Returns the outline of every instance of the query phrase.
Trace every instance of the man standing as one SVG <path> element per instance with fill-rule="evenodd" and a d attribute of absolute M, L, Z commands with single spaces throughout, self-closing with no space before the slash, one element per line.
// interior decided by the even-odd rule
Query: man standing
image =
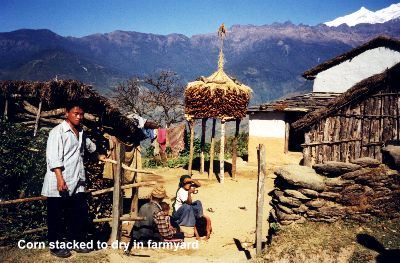
<path fill-rule="evenodd" d="M 79 101 L 72 101 L 67 103 L 66 110 L 66 120 L 52 129 L 49 134 L 46 151 L 47 171 L 44 180 L 42 191 L 42 195 L 47 197 L 47 210 L 48 238 L 49 244 L 58 245 L 54 247 L 50 246 L 50 253 L 58 257 L 66 258 L 71 256 L 71 252 L 65 247 L 66 242 L 86 242 L 88 211 L 87 201 L 84 191 L 85 173 L 83 159 L 85 150 L 92 154 L 96 149 L 96 146 L 85 134 L 80 124 L 83 119 L 84 113 L 82 105 Z M 91 251 L 87 248 L 83 249 L 72 249 L 79 253 L 87 253 Z"/>

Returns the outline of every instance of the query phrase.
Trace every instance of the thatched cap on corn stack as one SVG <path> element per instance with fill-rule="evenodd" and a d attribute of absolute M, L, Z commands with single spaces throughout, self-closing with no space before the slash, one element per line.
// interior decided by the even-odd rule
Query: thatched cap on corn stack
<path fill-rule="evenodd" d="M 185 112 L 187 119 L 205 118 L 236 119 L 245 117 L 252 90 L 251 88 L 228 76 L 223 70 L 224 58 L 221 43 L 221 48 L 219 56 L 218 66 L 218 70 L 209 77 L 201 77 L 195 81 L 188 83 L 185 93 Z M 223 27 L 223 35 L 219 30 L 219 35 L 222 40 L 225 35 L 225 31 Z"/>
<path fill-rule="evenodd" d="M 185 91 L 185 113 L 188 118 L 218 118 L 222 119 L 237 118 L 241 118 L 245 117 L 252 90 L 248 86 L 241 84 L 237 81 L 232 79 L 221 69 L 220 69 L 209 77 L 202 77 L 198 80 L 189 83 Z"/>
<path fill-rule="evenodd" d="M 0 81 L 0 98 L 11 98 L 11 100 L 16 102 L 25 100 L 36 106 L 42 100 L 42 110 L 47 111 L 66 107 L 66 101 L 79 100 L 85 104 L 85 112 L 99 116 L 99 126 L 112 128 L 111 135 L 114 135 L 124 142 L 138 144 L 142 138 L 140 129 L 137 128 L 137 123 L 123 115 L 118 109 L 112 105 L 108 99 L 98 94 L 90 85 L 86 85 L 76 80 L 54 80 L 46 82 L 26 81 Z"/>

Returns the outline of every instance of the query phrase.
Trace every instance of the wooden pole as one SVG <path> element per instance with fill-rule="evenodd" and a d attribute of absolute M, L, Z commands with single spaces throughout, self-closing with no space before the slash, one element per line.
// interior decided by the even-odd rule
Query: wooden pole
<path fill-rule="evenodd" d="M 6 121 L 8 120 L 8 100 L 6 97 L 5 102 L 5 106 L 3 116 L 3 120 Z"/>
<path fill-rule="evenodd" d="M 39 103 L 38 111 L 37 111 L 35 123 L 34 132 L 33 136 L 35 137 L 36 136 L 39 124 L 40 117 L 42 105 L 42 99 Z"/>
<path fill-rule="evenodd" d="M 131 216 L 136 216 L 138 215 L 139 201 L 139 188 L 136 188 L 132 189 L 131 211 Z M 140 169 L 142 168 L 141 157 L 141 153 L 140 146 L 139 146 L 135 148 L 134 155 L 134 165 L 136 169 Z M 141 182 L 141 174 L 136 172 L 135 171 L 134 178 L 134 183 L 138 183 Z"/>
<path fill-rule="evenodd" d="M 258 172 L 257 195 L 256 218 L 256 255 L 260 255 L 262 251 L 262 228 L 263 218 L 264 196 L 264 185 L 266 174 L 266 154 L 265 145 L 260 144 L 258 148 Z"/>
<path fill-rule="evenodd" d="M 210 175 L 211 177 L 213 174 L 213 166 L 214 158 L 215 138 L 216 120 L 217 119 L 213 119 L 211 135 L 210 155 L 209 162 L 210 162 L 209 167 L 208 179 L 210 179 Z"/>
<path fill-rule="evenodd" d="M 232 176 L 235 180 L 236 177 L 237 165 L 237 145 L 239 133 L 240 119 L 236 119 L 236 123 L 235 134 L 232 143 Z"/>
<path fill-rule="evenodd" d="M 120 219 L 122 212 L 122 194 L 121 185 L 123 176 L 123 172 L 122 163 L 125 158 L 125 149 L 124 145 L 120 142 L 116 140 L 117 141 L 116 146 L 116 158 L 117 163 L 115 167 L 114 180 L 113 202 L 112 213 L 112 220 L 111 224 L 112 230 L 110 238 L 110 243 L 120 239 L 120 235 L 121 233 L 120 228 L 121 224 L 120 223 Z"/>
<path fill-rule="evenodd" d="M 191 177 L 192 173 L 192 166 L 194 151 L 194 120 L 190 120 L 189 122 L 190 132 L 190 152 L 188 168 L 188 172 Z"/>
<path fill-rule="evenodd" d="M 5 240 L 10 238 L 22 236 L 27 234 L 31 234 L 46 231 L 47 229 L 47 227 L 41 227 L 34 229 L 26 230 L 20 233 L 0 237 L 0 240 Z M 142 217 L 137 217 L 129 216 L 129 218 L 126 214 L 125 216 L 121 216 L 120 219 L 122 221 L 141 221 L 145 219 Z M 113 218 L 101 218 L 99 219 L 95 219 L 91 222 L 95 223 L 108 222 L 109 222 L 113 220 Z"/>
<path fill-rule="evenodd" d="M 304 166 L 308 166 L 310 167 L 312 165 L 311 156 L 310 157 L 311 153 L 310 146 L 304 146 L 303 151 L 303 164 Z M 306 132 L 304 136 L 305 136 L 305 144 L 310 144 L 311 141 L 310 136 L 310 132 Z"/>
<path fill-rule="evenodd" d="M 200 164 L 200 174 L 203 175 L 205 170 L 204 163 L 205 155 L 204 157 L 205 145 L 205 140 L 206 124 L 207 120 L 208 119 L 204 118 L 202 120 L 202 126 L 201 143 L 201 147 Z"/>
<path fill-rule="evenodd" d="M 221 131 L 220 148 L 220 183 L 224 183 L 224 153 L 225 135 L 225 120 L 221 119 Z"/>
<path fill-rule="evenodd" d="M 285 124 L 285 138 L 284 153 L 286 154 L 288 153 L 289 143 L 289 137 L 290 125 L 287 121 Z"/>
<path fill-rule="evenodd" d="M 30 234 L 46 231 L 47 229 L 47 227 L 39 227 L 41 228 L 32 229 L 24 231 L 20 233 L 0 237 L 0 240 L 7 240 L 5 239 L 13 238 L 21 236 L 28 234 Z"/>
<path fill-rule="evenodd" d="M 146 218 L 141 217 L 129 216 L 122 216 L 118 219 L 121 221 L 141 221 L 145 219 Z M 99 219 L 95 219 L 94 218 L 93 223 L 108 222 L 113 221 L 113 218 L 101 218 Z"/>
<path fill-rule="evenodd" d="M 121 186 L 121 190 L 123 190 L 133 188 L 137 188 L 143 186 L 151 186 L 156 185 L 157 182 L 155 181 L 151 181 L 149 182 L 139 182 L 125 185 Z M 114 191 L 114 187 L 110 187 L 112 188 L 108 188 L 94 191 L 90 194 L 93 196 L 99 195 Z"/>
<path fill-rule="evenodd" d="M 21 203 L 34 201 L 45 200 L 48 198 L 45 196 L 39 196 L 37 197 L 33 197 L 17 199 L 12 200 L 2 201 L 0 202 L 0 206 L 5 205 Z"/>
<path fill-rule="evenodd" d="M 0 201 L 0 206 L 5 205 L 15 204 L 27 202 L 45 200 L 48 198 L 45 196 L 39 196 L 37 197 L 33 197 L 18 199 L 4 201 Z M 148 182 L 140 182 L 121 186 L 121 189 L 137 188 L 143 186 L 151 186 L 156 185 L 157 181 L 150 181 Z M 93 191 L 86 191 L 84 192 L 89 193 L 93 196 L 99 195 L 114 191 L 114 187 Z"/>
<path fill-rule="evenodd" d="M 145 174 L 149 174 L 158 175 L 157 173 L 150 171 L 148 171 L 140 169 L 135 169 L 130 167 L 125 164 L 122 164 L 122 168 L 129 171 Z M 103 160 L 106 162 L 114 163 L 112 164 L 117 164 L 117 161 L 116 160 L 108 159 Z"/>
<path fill-rule="evenodd" d="M 42 227 L 34 229 L 26 230 L 20 233 L 0 237 L 0 240 L 4 240 L 21 236 L 28 234 L 31 234 L 46 231 L 47 229 L 47 227 Z M 125 215 L 120 217 L 120 221 L 141 221 L 145 219 L 143 217 L 139 217 L 129 216 Z M 91 222 L 95 223 L 108 222 L 109 222 L 113 220 L 113 218 L 101 218 L 99 219 L 95 219 Z"/>

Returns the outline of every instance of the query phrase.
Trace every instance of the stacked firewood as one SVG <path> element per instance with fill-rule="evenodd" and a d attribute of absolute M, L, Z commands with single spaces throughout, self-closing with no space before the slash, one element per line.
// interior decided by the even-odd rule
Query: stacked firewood
<path fill-rule="evenodd" d="M 33 125 L 43 127 L 43 124 L 51 127 L 61 122 L 65 106 L 67 101 L 75 100 L 79 100 L 83 102 L 85 106 L 85 113 L 85 118 L 89 121 L 95 122 L 104 128 L 106 132 L 111 132 L 121 140 L 128 143 L 138 143 L 142 138 L 142 134 L 141 130 L 137 128 L 137 122 L 126 117 L 105 97 L 98 94 L 91 85 L 87 85 L 75 80 L 53 80 L 45 82 L 19 81 L 0 81 L 0 112 L 3 117 L 8 119 L 12 122 L 21 122 L 26 125 Z M 108 127 L 113 129 L 107 130 Z"/>

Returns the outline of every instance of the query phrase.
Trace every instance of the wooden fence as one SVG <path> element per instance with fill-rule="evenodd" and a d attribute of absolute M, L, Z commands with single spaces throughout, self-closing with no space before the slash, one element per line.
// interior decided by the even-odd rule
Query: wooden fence
<path fill-rule="evenodd" d="M 362 157 L 372 157 L 382 162 L 382 156 L 381 149 L 384 144 L 390 141 L 399 141 L 400 123 L 399 104 L 400 96 L 399 91 L 383 90 L 378 93 L 371 96 L 365 100 L 347 105 L 330 116 L 322 119 L 311 127 L 310 131 L 305 134 L 305 143 L 301 146 L 305 147 L 303 151 L 305 164 L 309 166 L 317 163 L 321 163 L 327 161 L 335 161 L 348 162 L 354 159 Z"/>
<path fill-rule="evenodd" d="M 113 192 L 112 217 L 108 218 L 93 219 L 93 223 L 110 222 L 112 230 L 109 241 L 112 242 L 121 238 L 121 221 L 136 221 L 143 220 L 143 218 L 137 216 L 138 199 L 139 191 L 134 191 L 132 198 L 133 202 L 131 207 L 136 208 L 127 215 L 123 215 L 122 207 L 123 197 L 122 193 L 124 189 L 139 188 L 145 186 L 151 186 L 156 184 L 157 182 L 153 181 L 145 182 L 136 182 L 124 185 L 122 185 L 122 181 L 124 170 L 126 170 L 137 173 L 148 174 L 152 174 L 156 175 L 154 172 L 131 168 L 126 165 L 122 162 L 125 157 L 125 145 L 117 140 L 116 151 L 116 160 L 107 159 L 105 161 L 113 163 L 115 171 L 114 176 L 114 187 L 92 191 L 87 191 L 90 195 L 95 196 L 111 192 Z M 0 206 L 3 206 L 48 199 L 46 198 L 48 197 L 41 196 L 35 197 L 3 201 L 0 202 Z M 27 230 L 17 235 L 7 236 L 0 237 L 0 240 L 4 240 L 13 237 L 40 232 L 47 230 L 47 227 L 42 227 L 40 228 Z"/>

